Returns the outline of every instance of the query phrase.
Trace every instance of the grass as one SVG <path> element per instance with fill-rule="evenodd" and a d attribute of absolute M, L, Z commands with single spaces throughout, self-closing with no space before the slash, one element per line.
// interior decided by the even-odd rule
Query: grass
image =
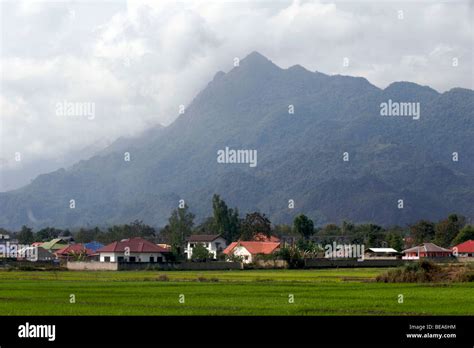
<path fill-rule="evenodd" d="M 82 272 L 64 271 L 56 272 L 0 271 L 0 314 L 5 315 L 472 315 L 474 311 L 474 283 L 424 284 L 377 283 L 372 280 L 385 269 L 358 269 L 307 270 L 257 270 L 235 271 L 178 271 L 158 272 L 154 271 Z M 76 304 L 69 303 L 71 293 L 76 296 Z M 404 295 L 404 303 L 398 304 L 398 294 Z M 182 293 L 185 297 L 185 303 L 179 303 L 179 297 Z M 294 303 L 289 303 L 289 294 L 294 295 Z"/>

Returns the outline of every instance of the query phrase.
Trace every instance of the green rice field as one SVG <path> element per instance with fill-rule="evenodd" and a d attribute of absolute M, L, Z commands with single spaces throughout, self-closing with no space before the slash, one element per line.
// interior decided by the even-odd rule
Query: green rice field
<path fill-rule="evenodd" d="M 425 284 L 391 283 L 375 283 L 374 278 L 387 269 L 358 269 L 302 270 L 184 271 L 119 271 L 115 272 L 69 271 L 0 271 L 0 314 L 5 315 L 378 315 L 474 315 L 474 283 Z M 399 303 L 399 295 L 403 295 L 403 303 Z M 72 294 L 75 298 L 75 303 L 71 303 Z"/>

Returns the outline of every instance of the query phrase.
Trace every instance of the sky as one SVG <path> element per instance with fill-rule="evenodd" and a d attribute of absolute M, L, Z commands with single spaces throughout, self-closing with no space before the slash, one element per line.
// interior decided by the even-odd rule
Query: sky
<path fill-rule="evenodd" d="M 0 1 L 1 34 L 0 47 L 0 171 L 31 171 L 33 163 L 44 162 L 75 155 L 90 146 L 102 147 L 121 136 L 131 136 L 157 124 L 168 125 L 177 117 L 180 105 L 188 105 L 196 94 L 221 70 L 226 72 L 233 68 L 234 57 L 243 58 L 252 51 L 258 51 L 284 69 L 298 63 L 309 70 L 332 74 L 363 76 L 381 89 L 395 81 L 410 81 L 430 86 L 441 92 L 457 87 L 473 88 L 473 30 L 474 6 L 472 1 L 415 1 L 405 2 L 371 1 L 335 2 L 321 1 L 162 1 L 7 1 Z M 77 109 L 73 115 L 58 112 L 58 105 L 66 107 L 71 104 L 93 106 L 93 116 Z"/>

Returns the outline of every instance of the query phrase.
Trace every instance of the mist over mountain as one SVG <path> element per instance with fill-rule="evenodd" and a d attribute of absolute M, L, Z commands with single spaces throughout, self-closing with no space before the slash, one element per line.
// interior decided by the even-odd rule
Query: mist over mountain
<path fill-rule="evenodd" d="M 48 226 L 71 227 L 124 223 L 137 219 L 156 226 L 163 226 L 180 199 L 184 199 L 199 220 L 211 214 L 211 196 L 216 192 L 232 207 L 237 206 L 241 213 L 258 210 L 266 213 L 274 223 L 291 222 L 295 215 L 302 212 L 315 219 L 318 224 L 348 220 L 359 223 L 370 222 L 386 225 L 411 223 L 421 219 L 437 220 L 454 211 L 474 219 L 474 91 L 457 87 L 441 94 L 429 87 L 407 82 L 395 82 L 382 90 L 363 78 L 337 75 L 332 76 L 310 71 L 298 65 L 283 70 L 258 53 L 254 51 L 228 73 L 219 72 L 170 126 L 150 129 L 138 138 L 118 141 L 88 160 L 83 160 L 68 168 L 39 176 L 28 185 L 18 190 L 0 193 L 0 227 L 17 228 L 24 224 L 36 227 Z M 217 152 L 226 149 L 257 150 L 258 163 L 254 168 L 245 163 L 217 163 Z M 420 103 L 420 119 L 404 116 L 381 116 L 381 104 L 390 101 L 396 103 Z M 289 199 L 295 200 L 295 209 L 288 209 Z M 124 152 L 130 153 L 130 161 L 124 161 Z M 75 209 L 70 209 L 70 199 L 75 199 Z M 399 209 L 398 202 L 403 199 L 403 209 Z M 453 161 L 453 153 L 457 153 L 458 161 Z M 295 113 L 289 113 L 289 106 L 293 106 Z"/>
<path fill-rule="evenodd" d="M 20 161 L 16 163 L 16 166 L 7 165 L 7 160 L 3 159 L 0 159 L 1 166 L 0 167 L 0 192 L 13 190 L 24 186 L 39 175 L 53 171 L 59 168 L 66 168 L 78 161 L 87 159 L 95 155 L 106 147 L 111 143 L 104 139 L 77 150 L 72 150 L 54 158 L 30 160 L 31 161 Z"/>

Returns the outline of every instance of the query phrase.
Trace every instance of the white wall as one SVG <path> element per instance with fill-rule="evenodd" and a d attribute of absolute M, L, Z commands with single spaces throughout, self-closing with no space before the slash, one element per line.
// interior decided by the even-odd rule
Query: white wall
<path fill-rule="evenodd" d="M 125 256 L 123 252 L 119 253 L 107 252 L 101 252 L 100 255 L 100 262 L 105 262 L 105 257 L 110 257 L 110 262 L 116 262 L 118 261 L 118 257 L 124 257 L 125 260 L 131 257 L 135 257 L 135 262 L 150 262 L 150 257 L 154 257 L 154 262 L 156 263 L 159 257 L 160 258 L 161 257 L 163 261 L 167 261 L 163 254 L 159 253 L 130 253 L 130 255 L 129 256 Z"/>
<path fill-rule="evenodd" d="M 237 246 L 232 250 L 233 255 L 237 256 L 242 257 L 242 262 L 245 263 L 251 263 L 252 261 L 252 255 L 245 247 L 241 246 Z"/>
<path fill-rule="evenodd" d="M 186 249 L 185 251 L 187 255 L 187 259 L 191 259 L 192 257 L 192 253 L 193 247 L 192 249 L 191 244 L 197 245 L 198 244 L 203 244 L 209 252 L 213 254 L 214 260 L 217 256 L 217 252 L 218 248 L 218 245 L 222 250 L 223 251 L 227 245 L 226 240 L 220 237 L 215 240 L 211 242 L 187 242 Z"/>

